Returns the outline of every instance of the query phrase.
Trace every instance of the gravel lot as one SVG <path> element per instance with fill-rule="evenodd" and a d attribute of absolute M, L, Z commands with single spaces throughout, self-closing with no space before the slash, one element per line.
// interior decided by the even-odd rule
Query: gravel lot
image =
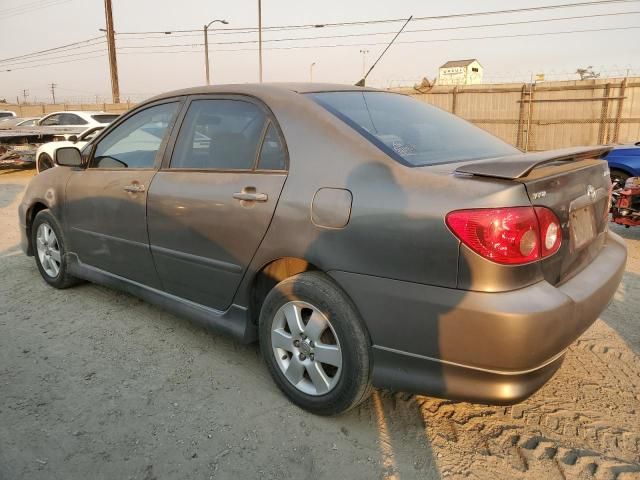
<path fill-rule="evenodd" d="M 614 229 L 627 239 L 630 255 L 623 284 L 603 316 L 571 347 L 564 365 L 552 381 L 530 399 L 514 407 L 490 407 L 380 391 L 358 409 L 336 418 L 313 417 L 290 404 L 277 390 L 259 358 L 257 346 L 245 346 L 199 328 L 129 295 L 89 284 L 61 292 L 51 288 L 40 278 L 33 259 L 25 257 L 18 248 L 17 206 L 32 172 L 0 172 L 0 479 L 201 479 L 251 478 L 410 479 L 415 478 L 640 479 L 640 229 Z"/>

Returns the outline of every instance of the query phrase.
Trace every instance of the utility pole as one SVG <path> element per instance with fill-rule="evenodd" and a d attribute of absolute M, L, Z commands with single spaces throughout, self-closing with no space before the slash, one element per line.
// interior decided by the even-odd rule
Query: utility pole
<path fill-rule="evenodd" d="M 210 72 L 209 60 L 208 37 L 208 28 L 214 23 L 218 22 L 227 25 L 228 21 L 221 19 L 217 19 L 212 21 L 208 24 L 203 26 L 204 34 L 205 60 L 206 84 L 210 86 Z"/>
<path fill-rule="evenodd" d="M 263 79 L 262 53 L 262 29 L 261 6 L 261 0 L 258 0 L 258 12 L 259 34 L 259 82 L 262 83 Z"/>
<path fill-rule="evenodd" d="M 369 50 L 365 49 L 361 49 L 360 52 L 362 55 L 362 74 L 364 78 L 364 76 L 366 72 L 366 56 L 369 52 Z"/>
<path fill-rule="evenodd" d="M 108 45 L 108 50 L 110 70 L 112 91 L 113 103 L 120 103 L 120 97 L 117 64 L 115 41 L 115 36 L 113 20 L 111 0 L 105 0 L 106 33 Z"/>
<path fill-rule="evenodd" d="M 57 88 L 57 84 L 53 83 L 51 83 L 51 91 L 53 102 L 53 104 L 56 104 L 55 91 L 56 86 Z"/>
<path fill-rule="evenodd" d="M 23 95 L 23 103 L 27 104 L 27 98 L 29 95 L 29 91 L 27 89 L 23 89 L 22 93 Z"/>

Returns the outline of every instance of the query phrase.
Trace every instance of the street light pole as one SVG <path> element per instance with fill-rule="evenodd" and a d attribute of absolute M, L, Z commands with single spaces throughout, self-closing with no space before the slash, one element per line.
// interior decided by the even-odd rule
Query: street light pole
<path fill-rule="evenodd" d="M 262 53 L 262 27 L 261 4 L 261 0 L 258 0 L 258 8 L 259 38 L 259 82 L 262 83 L 263 79 Z"/>
<path fill-rule="evenodd" d="M 313 83 L 313 69 L 316 64 L 316 62 L 314 62 L 310 64 L 310 82 Z"/>
<path fill-rule="evenodd" d="M 204 34 L 205 60 L 206 84 L 210 86 L 210 72 L 209 60 L 208 37 L 208 28 L 214 23 L 218 22 L 226 25 L 228 22 L 223 19 L 217 19 L 212 21 L 208 24 L 203 27 Z"/>

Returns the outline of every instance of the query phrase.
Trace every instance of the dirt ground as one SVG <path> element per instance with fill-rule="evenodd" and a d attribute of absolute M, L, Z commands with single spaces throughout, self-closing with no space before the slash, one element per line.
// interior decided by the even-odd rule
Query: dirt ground
<path fill-rule="evenodd" d="M 0 171 L 0 479 L 234 479 L 239 478 L 292 479 L 414 479 L 460 478 L 483 479 L 640 479 L 640 229 L 614 229 L 628 240 L 629 259 L 623 284 L 602 317 L 570 348 L 565 363 L 552 381 L 527 401 L 514 407 L 490 407 L 380 391 L 358 409 L 336 418 L 313 417 L 289 403 L 275 387 L 259 357 L 257 346 L 245 346 L 204 330 L 126 294 L 89 284 L 61 292 L 48 287 L 40 277 L 33 260 L 23 255 L 18 248 L 17 206 L 32 173 Z"/>

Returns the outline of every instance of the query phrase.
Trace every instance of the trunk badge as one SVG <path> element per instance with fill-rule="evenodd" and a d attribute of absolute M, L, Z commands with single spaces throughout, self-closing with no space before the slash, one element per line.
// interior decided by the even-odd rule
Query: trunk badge
<path fill-rule="evenodd" d="M 592 185 L 588 185 L 587 188 L 586 192 L 588 197 L 592 200 L 594 200 L 596 196 L 596 190 L 594 186 Z"/>

